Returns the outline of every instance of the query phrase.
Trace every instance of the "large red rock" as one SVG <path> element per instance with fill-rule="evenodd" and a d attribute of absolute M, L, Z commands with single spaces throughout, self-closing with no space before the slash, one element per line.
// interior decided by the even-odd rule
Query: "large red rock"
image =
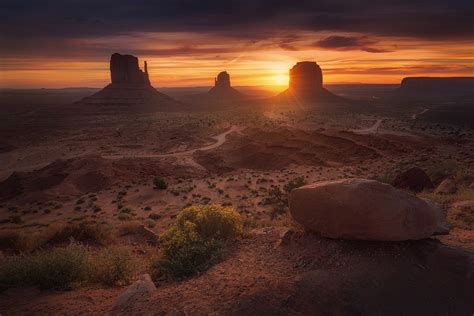
<path fill-rule="evenodd" d="M 374 180 L 358 179 L 346 179 L 342 180 L 320 182 L 297 188 L 290 193 L 290 211 L 293 218 L 307 230 L 317 232 L 325 237 L 358 240 L 401 241 L 406 240 L 415 240 L 427 238 L 436 233 L 445 233 L 449 230 L 446 221 L 446 216 L 440 206 L 430 201 L 420 199 L 406 192 L 398 190 L 391 186 Z"/>

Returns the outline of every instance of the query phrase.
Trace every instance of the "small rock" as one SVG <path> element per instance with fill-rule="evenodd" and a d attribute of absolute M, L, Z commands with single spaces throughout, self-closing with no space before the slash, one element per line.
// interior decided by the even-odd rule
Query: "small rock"
<path fill-rule="evenodd" d="M 140 279 L 135 282 L 127 288 L 125 292 L 120 295 L 111 310 L 112 314 L 119 312 L 129 305 L 132 301 L 137 299 L 137 298 L 152 294 L 156 289 L 155 285 L 151 279 L 150 275 L 145 274 L 140 277 Z"/>
<path fill-rule="evenodd" d="M 448 178 L 444 180 L 438 185 L 438 186 L 435 191 L 436 194 L 452 194 L 456 193 L 458 189 L 455 180 L 452 178 Z"/>

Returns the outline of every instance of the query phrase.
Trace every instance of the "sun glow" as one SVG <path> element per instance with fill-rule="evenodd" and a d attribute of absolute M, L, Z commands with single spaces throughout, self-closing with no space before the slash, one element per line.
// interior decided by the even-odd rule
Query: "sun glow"
<path fill-rule="evenodd" d="M 287 85 L 289 80 L 289 79 L 287 75 L 279 74 L 281 75 L 274 75 L 272 79 L 275 85 Z"/>

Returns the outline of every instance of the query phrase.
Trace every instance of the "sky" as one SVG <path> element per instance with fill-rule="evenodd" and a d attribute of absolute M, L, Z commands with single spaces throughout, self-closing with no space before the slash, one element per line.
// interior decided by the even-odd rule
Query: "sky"
<path fill-rule="evenodd" d="M 1 0 L 0 5 L 0 87 L 23 88 L 102 87 L 110 82 L 109 63 L 111 53 L 132 54 L 148 62 L 150 77 L 153 85 L 159 87 L 192 86 L 210 86 L 218 72 L 225 70 L 230 73 L 232 84 L 238 86 L 288 85 L 288 69 L 298 61 L 309 60 L 317 62 L 322 67 L 325 83 L 399 83 L 402 78 L 410 76 L 474 76 L 474 0 L 385 0 L 358 1 L 342 0 L 254 0 L 248 1 L 216 0 L 49 0 Z"/>

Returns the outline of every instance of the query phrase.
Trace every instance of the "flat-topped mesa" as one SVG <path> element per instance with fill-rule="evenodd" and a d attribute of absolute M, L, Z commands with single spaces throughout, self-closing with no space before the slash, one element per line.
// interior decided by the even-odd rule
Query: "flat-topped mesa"
<path fill-rule="evenodd" d="M 226 72 L 228 71 L 221 71 L 215 79 L 215 87 L 224 88 L 229 88 L 231 87 L 230 80 L 230 75 Z"/>
<path fill-rule="evenodd" d="M 230 101 L 240 99 L 245 96 L 235 89 L 231 87 L 230 79 L 230 75 L 225 71 L 221 71 L 215 79 L 215 83 L 214 87 L 209 90 L 208 95 L 216 101 Z"/>
<path fill-rule="evenodd" d="M 319 66 L 316 62 L 304 61 L 298 63 L 290 69 L 289 74 L 289 88 L 293 93 L 300 94 L 304 94 L 313 93 L 316 91 L 322 90 L 322 85 L 323 81 L 321 68 Z"/>
<path fill-rule="evenodd" d="M 317 101 L 332 102 L 338 102 L 345 101 L 344 99 L 333 94 L 323 87 L 323 79 L 321 67 L 316 62 L 306 61 L 302 61 L 293 66 L 289 71 L 289 88 L 279 95 L 280 100 L 287 103 L 300 102 L 313 102 Z"/>
<path fill-rule="evenodd" d="M 158 91 L 151 85 L 148 72 L 147 61 L 144 62 L 144 72 L 139 67 L 138 58 L 131 55 L 122 55 L 115 52 L 110 59 L 111 83 L 98 92 L 77 102 L 77 104 L 91 106 L 89 109 L 96 109 L 116 111 L 128 110 L 137 111 L 151 111 L 172 110 L 183 105 L 170 97 Z"/>
<path fill-rule="evenodd" d="M 111 57 L 110 62 L 111 80 L 113 84 L 117 83 L 126 84 L 133 84 L 150 85 L 150 82 L 148 74 L 147 63 L 145 60 L 144 67 L 145 71 L 142 71 L 139 67 L 138 58 L 134 56 L 130 55 L 122 55 L 118 53 L 114 53 Z"/>
<path fill-rule="evenodd" d="M 474 92 L 474 77 L 407 77 L 402 80 L 401 85 L 398 92 L 403 94 L 420 95 L 422 94 L 427 95 L 460 95 L 458 96 L 473 94 Z"/>

